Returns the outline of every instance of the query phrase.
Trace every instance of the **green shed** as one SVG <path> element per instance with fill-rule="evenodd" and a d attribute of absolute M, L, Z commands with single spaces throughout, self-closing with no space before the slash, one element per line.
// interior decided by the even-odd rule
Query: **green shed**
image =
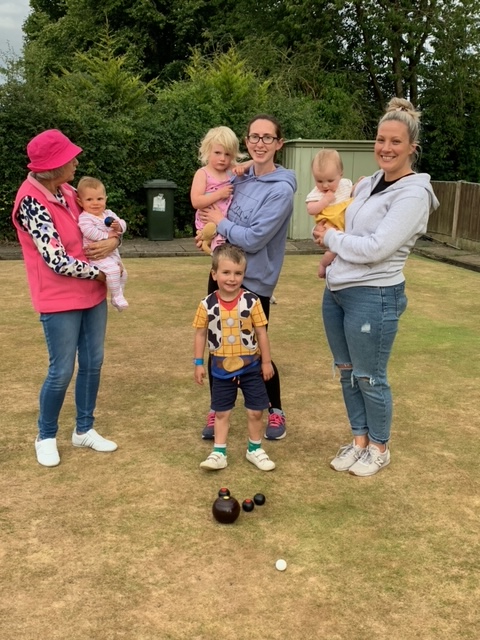
<path fill-rule="evenodd" d="M 294 212 L 289 226 L 288 237 L 293 240 L 311 239 L 311 232 L 314 225 L 313 218 L 307 214 L 305 202 L 306 196 L 315 187 L 311 172 L 311 163 L 316 153 L 322 148 L 334 148 L 340 153 L 344 167 L 344 177 L 351 179 L 353 183 L 361 176 L 372 175 L 378 168 L 374 158 L 373 149 L 374 141 L 336 140 L 312 140 L 294 139 L 285 142 L 282 152 L 283 166 L 296 172 L 298 188 L 294 198 Z"/>

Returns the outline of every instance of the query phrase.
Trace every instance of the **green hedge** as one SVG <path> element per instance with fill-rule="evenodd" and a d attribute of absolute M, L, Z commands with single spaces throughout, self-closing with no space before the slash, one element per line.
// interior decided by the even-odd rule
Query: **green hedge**
<path fill-rule="evenodd" d="M 14 239 L 10 216 L 15 193 L 26 174 L 26 145 L 33 136 L 47 128 L 58 128 L 84 149 L 77 172 L 77 179 L 84 175 L 93 175 L 106 183 L 110 207 L 126 220 L 132 236 L 146 236 L 146 197 L 143 182 L 153 179 L 171 180 L 178 185 L 175 195 L 175 224 L 177 236 L 192 235 L 194 214 L 189 197 L 190 184 L 198 165 L 197 155 L 199 142 L 210 127 L 221 125 L 230 126 L 242 139 L 246 124 L 257 112 L 270 112 L 285 124 L 285 137 L 362 137 L 362 123 L 354 98 L 345 91 L 333 87 L 322 101 L 282 93 L 268 82 L 257 78 L 233 50 L 206 60 L 194 53 L 185 80 L 160 88 L 151 83 L 147 84 L 127 68 L 125 59 L 116 56 L 106 47 L 102 53 L 77 56 L 74 71 L 47 80 L 22 80 L 12 73 L 0 90 L 0 239 Z"/>

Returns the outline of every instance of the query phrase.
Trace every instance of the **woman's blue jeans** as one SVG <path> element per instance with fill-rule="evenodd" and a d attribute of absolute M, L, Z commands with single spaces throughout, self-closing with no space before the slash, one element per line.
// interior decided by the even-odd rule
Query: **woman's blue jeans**
<path fill-rule="evenodd" d="M 322 309 L 324 325 L 329 345 L 333 355 L 335 365 L 340 368 L 340 379 L 349 422 L 354 436 L 368 435 L 369 440 L 374 443 L 385 444 L 389 441 L 392 421 L 392 396 L 387 377 L 387 366 L 398 328 L 398 320 L 407 307 L 407 299 L 405 293 L 405 283 L 393 286 L 385 287 L 356 286 L 333 292 L 326 288 L 324 293 Z"/>
<path fill-rule="evenodd" d="M 66 392 L 74 372 L 76 358 L 78 352 L 78 368 L 75 387 L 76 419 L 76 428 L 78 432 L 85 432 L 92 428 L 94 420 L 93 412 L 95 408 L 100 379 L 100 374 L 104 353 L 104 345 L 107 317 L 107 304 L 105 300 L 98 305 L 88 309 L 54 313 L 41 314 L 39 319 L 42 323 L 49 355 L 49 364 L 48 373 L 40 393 L 40 411 L 38 423 L 39 439 L 55 438 L 58 428 L 58 418 L 64 402 Z"/>

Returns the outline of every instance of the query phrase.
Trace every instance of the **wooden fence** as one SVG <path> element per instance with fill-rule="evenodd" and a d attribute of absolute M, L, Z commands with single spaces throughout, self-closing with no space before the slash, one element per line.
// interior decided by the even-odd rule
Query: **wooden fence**
<path fill-rule="evenodd" d="M 440 203 L 440 207 L 430 215 L 427 232 L 432 236 L 466 250 L 480 250 L 480 184 L 461 181 L 451 182 L 431 181 L 434 191 Z"/>

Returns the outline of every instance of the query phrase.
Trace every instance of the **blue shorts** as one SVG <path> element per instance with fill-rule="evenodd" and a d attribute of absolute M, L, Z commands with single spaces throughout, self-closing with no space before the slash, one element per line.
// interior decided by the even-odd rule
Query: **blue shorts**
<path fill-rule="evenodd" d="M 261 374 L 261 367 L 259 366 L 241 375 L 231 378 L 224 379 L 213 377 L 212 382 L 212 392 L 211 409 L 214 411 L 228 411 L 234 408 L 237 396 L 238 389 L 241 388 L 244 398 L 244 404 L 247 409 L 261 411 L 268 408 L 270 403 L 266 390 L 265 384 Z"/>

